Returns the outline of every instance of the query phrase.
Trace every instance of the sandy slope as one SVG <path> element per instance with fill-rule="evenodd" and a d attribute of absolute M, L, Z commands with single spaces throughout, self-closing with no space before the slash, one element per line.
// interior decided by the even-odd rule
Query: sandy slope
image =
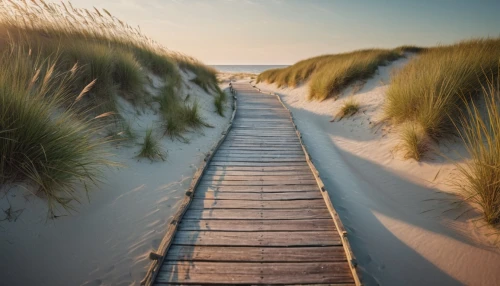
<path fill-rule="evenodd" d="M 170 216 L 174 214 L 190 182 L 192 176 L 206 153 L 219 138 L 229 119 L 230 109 L 229 101 L 225 119 L 215 113 L 212 97 L 187 80 L 193 75 L 184 74 L 185 92 L 191 95 L 189 100 L 198 100 L 203 118 L 214 127 L 188 133 L 186 137 L 191 141 L 187 144 L 166 138 L 161 141 L 168 154 L 167 162 L 150 162 L 146 160 L 138 160 L 135 156 L 140 148 L 136 143 L 129 146 L 114 146 L 115 161 L 122 163 L 127 167 L 104 170 L 104 183 L 91 193 L 90 202 L 78 206 L 78 213 L 46 221 L 45 201 L 33 196 L 27 196 L 27 200 L 17 191 L 11 190 L 6 196 L 2 192 L 0 203 L 3 210 L 7 208 L 7 196 L 14 209 L 25 209 L 16 222 L 0 222 L 0 253 L 1 285 L 137 285 L 144 275 L 149 262 L 148 253 L 159 244 L 170 220 Z M 142 141 L 146 127 L 159 125 L 159 116 L 152 111 L 138 113 L 127 103 L 121 100 L 122 114 L 130 123 Z M 153 77 L 153 84 L 157 87 L 161 84 Z M 154 92 L 154 86 L 149 88 Z"/>
<path fill-rule="evenodd" d="M 500 285 L 500 250 L 493 245 L 498 241 L 498 235 L 489 235 L 495 231 L 484 225 L 476 211 L 472 210 L 457 218 L 464 211 L 471 210 L 470 206 L 457 207 L 454 202 L 460 201 L 454 194 L 457 189 L 453 186 L 458 175 L 452 162 L 435 155 L 420 163 L 404 159 L 397 151 L 398 140 L 394 130 L 387 126 L 375 124 L 380 118 L 391 69 L 405 65 L 407 58 L 395 62 L 390 66 L 380 68 L 377 75 L 365 83 L 360 91 L 347 90 L 337 101 L 307 102 L 307 85 L 292 89 L 278 89 L 273 85 L 257 84 L 264 91 L 276 91 L 292 112 L 299 129 L 332 199 L 334 204 L 349 232 L 349 237 L 366 285 Z M 343 102 L 352 93 L 362 106 L 362 111 L 353 117 L 329 122 Z M 435 151 L 453 158 L 460 158 L 464 148 L 457 142 L 446 142 Z"/>

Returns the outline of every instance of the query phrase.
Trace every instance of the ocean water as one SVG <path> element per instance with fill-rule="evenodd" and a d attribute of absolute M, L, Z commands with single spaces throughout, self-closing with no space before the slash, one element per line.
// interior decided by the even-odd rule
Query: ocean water
<path fill-rule="evenodd" d="M 270 69 L 287 67 L 289 65 L 212 65 L 210 66 L 221 72 L 228 73 L 251 73 L 258 74 L 266 70 Z"/>

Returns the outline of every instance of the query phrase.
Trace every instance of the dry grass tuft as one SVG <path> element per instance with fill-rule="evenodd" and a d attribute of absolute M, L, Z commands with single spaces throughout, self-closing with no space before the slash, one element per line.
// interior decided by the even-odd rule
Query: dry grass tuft
<path fill-rule="evenodd" d="M 340 120 L 344 118 L 345 117 L 349 117 L 355 114 L 359 111 L 360 107 L 359 103 L 357 101 L 354 97 L 351 96 L 343 102 L 343 104 L 340 109 L 338 113 L 336 115 L 339 119 Z"/>
<path fill-rule="evenodd" d="M 398 147 L 403 150 L 405 159 L 414 159 L 417 161 L 421 161 L 423 158 L 425 153 L 429 150 L 430 144 L 429 138 L 422 127 L 418 123 L 414 122 L 407 122 L 401 126 L 400 133 L 400 137 L 401 143 Z"/>
<path fill-rule="evenodd" d="M 217 93 L 214 98 L 214 105 L 216 109 L 217 114 L 218 114 L 223 117 L 224 117 L 224 105 L 227 101 L 227 96 L 225 92 L 219 89 L 218 89 Z"/>
<path fill-rule="evenodd" d="M 163 151 L 161 147 L 160 142 L 157 138 L 154 137 L 152 128 L 148 128 L 145 135 L 144 139 L 141 145 L 141 149 L 139 154 L 137 155 L 138 157 L 147 158 L 152 161 L 154 161 L 160 159 L 164 162 L 166 157 L 166 152 Z"/>
<path fill-rule="evenodd" d="M 78 70 L 59 72 L 54 69 L 58 62 L 57 58 L 43 58 L 18 47 L 11 47 L 10 51 L 0 54 L 0 184 L 23 182 L 28 182 L 36 188 L 41 196 L 47 198 L 49 209 L 49 215 L 53 215 L 54 207 L 61 206 L 67 209 L 72 209 L 72 202 L 79 202 L 83 196 L 79 191 L 78 185 L 83 185 L 86 191 L 89 184 L 95 184 L 98 180 L 101 167 L 114 164 L 108 160 L 105 145 L 108 141 L 100 136 L 100 132 L 105 129 L 107 114 L 102 114 L 94 117 L 88 116 L 93 110 L 77 108 L 76 99 L 84 99 L 93 86 L 90 82 L 82 92 L 73 92 L 72 84 L 77 76 Z"/>

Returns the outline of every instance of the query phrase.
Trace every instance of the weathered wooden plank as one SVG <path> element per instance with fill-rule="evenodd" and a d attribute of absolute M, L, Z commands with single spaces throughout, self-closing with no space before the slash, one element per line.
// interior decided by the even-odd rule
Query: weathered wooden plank
<path fill-rule="evenodd" d="M 269 130 L 267 131 L 273 130 L 294 131 L 295 133 L 295 128 L 289 124 L 272 123 L 262 124 L 250 124 L 242 122 L 240 123 L 235 123 L 232 127 L 236 130 L 250 130 L 254 131 L 265 130 L 263 131 Z"/>
<path fill-rule="evenodd" d="M 210 166 L 240 166 L 257 167 L 286 166 L 307 166 L 309 165 L 305 162 L 237 162 L 217 161 L 212 161 Z"/>
<path fill-rule="evenodd" d="M 305 154 L 303 153 L 291 154 L 280 154 L 274 153 L 266 154 L 258 152 L 250 153 L 227 153 L 217 152 L 214 157 L 221 158 L 230 158 L 228 159 L 237 158 L 253 158 L 266 159 L 283 158 L 287 158 L 291 159 L 292 158 L 296 159 L 298 158 L 303 159 L 301 158 L 305 159 Z"/>
<path fill-rule="evenodd" d="M 313 262 L 339 262 L 346 261 L 346 257 L 343 248 L 339 246 L 313 247 L 295 247 L 291 248 L 275 247 L 230 247 L 208 246 L 194 246 L 174 245 L 170 249 L 165 261 L 206 261 L 229 262 Z"/>
<path fill-rule="evenodd" d="M 263 129 L 258 131 L 254 129 L 255 130 L 243 130 L 235 131 L 234 133 L 230 133 L 230 135 L 234 137 L 238 136 L 243 137 L 272 137 L 274 130 L 274 135 L 278 137 L 286 137 L 291 138 L 296 135 L 296 134 L 295 130 L 287 130 L 287 131 L 276 129 Z"/>
<path fill-rule="evenodd" d="M 221 146 L 221 150 L 228 149 L 232 150 L 236 149 L 241 150 L 256 150 L 254 151 L 263 150 L 302 150 L 300 146 L 300 145 L 282 144 L 278 144 L 256 143 L 244 143 L 232 142 L 228 142 Z"/>
<path fill-rule="evenodd" d="M 178 231 L 173 242 L 174 245 L 198 245 L 221 246 L 274 246 L 285 247 L 308 246 L 337 246 L 341 245 L 340 237 L 337 232 L 331 231 L 297 231 L 293 232 L 285 231 L 275 231 L 271 232 L 267 231 L 241 232 L 209 231 Z"/>
<path fill-rule="evenodd" d="M 217 155 L 252 155 L 256 156 L 267 155 L 279 156 L 290 155 L 304 155 L 304 152 L 301 150 L 269 150 L 260 151 L 250 150 L 233 150 L 221 149 L 216 152 Z"/>
<path fill-rule="evenodd" d="M 214 157 L 214 158 L 221 159 L 239 159 L 237 160 L 244 159 L 260 159 L 264 161 L 266 160 L 273 159 L 300 159 L 305 160 L 305 155 L 303 154 L 226 154 L 216 153 Z"/>
<path fill-rule="evenodd" d="M 238 181 L 216 180 L 212 180 L 209 178 L 204 177 L 200 182 L 200 184 L 210 185 L 215 187 L 220 186 L 274 186 L 297 185 L 311 185 L 317 182 L 313 179 L 307 180 L 308 179 L 300 180 L 273 180 L 251 181 Z"/>
<path fill-rule="evenodd" d="M 225 150 L 232 151 L 236 150 L 247 151 L 254 151 L 258 152 L 267 151 L 274 151 L 291 150 L 298 151 L 302 152 L 302 150 L 299 146 L 295 147 L 273 146 L 244 146 L 228 145 L 224 145 L 226 146 L 220 148 L 219 150 Z"/>
<path fill-rule="evenodd" d="M 283 180 L 287 181 L 306 180 L 316 180 L 312 174 L 301 174 L 291 175 L 270 175 L 266 176 L 236 175 L 225 174 L 217 175 L 205 174 L 204 179 L 216 181 L 223 181 L 221 180 L 228 181 L 274 181 Z"/>
<path fill-rule="evenodd" d="M 281 136 L 280 135 L 272 136 L 255 136 L 239 134 L 234 135 L 230 134 L 226 142 L 237 141 L 242 141 L 263 142 L 267 142 L 282 143 L 282 142 L 286 143 L 301 144 L 294 139 L 292 139 L 293 137 L 289 135 L 285 135 Z"/>
<path fill-rule="evenodd" d="M 331 218 L 330 214 L 327 209 L 309 209 L 295 210 L 277 209 L 279 210 L 267 209 L 258 210 L 252 209 L 242 209 L 236 211 L 232 209 L 219 209 L 199 210 L 189 209 L 184 216 L 187 219 L 281 219 L 316 219 Z"/>
<path fill-rule="evenodd" d="M 229 192 L 224 192 L 212 191 L 207 188 L 205 191 L 201 190 L 197 190 L 194 195 L 195 198 L 217 199 L 222 200 L 232 200 L 239 199 L 243 200 L 266 201 L 270 200 L 274 201 L 279 200 L 286 201 L 290 200 L 313 199 L 323 199 L 319 191 L 310 191 L 292 192 L 270 193 L 258 192 L 260 193 Z"/>
<path fill-rule="evenodd" d="M 215 166 L 211 164 L 208 168 L 207 170 L 210 171 L 260 171 L 264 172 L 287 171 L 304 171 L 308 170 L 309 166 L 308 165 L 298 166 L 282 165 L 284 166 L 262 166 L 258 167 L 246 166 Z"/>
<path fill-rule="evenodd" d="M 279 201 L 259 201 L 239 200 L 235 200 L 199 199 L 195 198 L 191 204 L 190 209 L 300 209 L 304 208 L 313 209 L 322 209 L 326 208 L 322 199 L 308 200 Z"/>
<path fill-rule="evenodd" d="M 252 170 L 244 171 L 238 171 L 218 170 L 210 170 L 205 172 L 206 175 L 215 176 L 267 176 L 265 177 L 272 176 L 304 176 L 304 172 L 296 171 L 250 171 Z"/>
<path fill-rule="evenodd" d="M 224 143 L 247 143 L 258 144 L 256 143 L 263 144 L 274 144 L 295 145 L 300 145 L 298 142 L 290 137 L 286 136 L 258 136 L 238 135 L 233 135 L 227 139 Z"/>
<path fill-rule="evenodd" d="M 305 156 L 294 158 L 287 157 L 267 158 L 262 158 L 240 157 L 226 157 L 214 156 L 212 160 L 214 162 L 230 162 L 228 163 L 236 162 L 253 163 L 251 162 L 260 163 L 272 163 L 287 162 L 285 163 L 292 162 L 297 162 L 302 163 L 300 162 L 306 163 L 306 161 Z"/>
<path fill-rule="evenodd" d="M 275 193 L 292 192 L 296 192 L 315 191 L 319 192 L 319 188 L 316 184 L 306 185 L 290 185 L 268 186 L 218 186 L 211 184 L 203 184 L 203 183 L 198 186 L 197 190 L 204 191 L 210 190 L 216 192 L 235 192 L 258 193 Z"/>
<path fill-rule="evenodd" d="M 187 261 L 173 262 L 168 261 L 163 266 L 162 270 L 158 275 L 156 283 L 185 283 L 194 284 L 198 283 L 223 284 L 297 284 L 326 283 L 343 284 L 354 283 L 347 263 L 337 262 L 278 263 L 244 263 L 222 262 L 191 262 Z"/>
<path fill-rule="evenodd" d="M 184 219 L 179 225 L 179 230 L 202 231 L 331 231 L 335 230 L 335 225 L 331 219 L 292 220 L 194 220 Z"/>

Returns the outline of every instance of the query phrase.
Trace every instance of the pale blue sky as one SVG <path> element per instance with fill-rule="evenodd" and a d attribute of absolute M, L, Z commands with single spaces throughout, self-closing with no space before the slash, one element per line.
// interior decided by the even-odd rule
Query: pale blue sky
<path fill-rule="evenodd" d="M 108 9 L 111 13 L 132 25 L 140 25 L 143 32 L 171 49 L 193 56 L 208 64 L 289 64 L 308 57 L 329 53 L 335 53 L 371 47 L 393 47 L 405 44 L 428 45 L 445 44 L 473 37 L 500 36 L 500 0 L 493 1 L 471 0 L 367 0 L 363 1 L 339 0 L 76 0 L 72 2 L 74 6 L 85 8 L 95 7 Z"/>

